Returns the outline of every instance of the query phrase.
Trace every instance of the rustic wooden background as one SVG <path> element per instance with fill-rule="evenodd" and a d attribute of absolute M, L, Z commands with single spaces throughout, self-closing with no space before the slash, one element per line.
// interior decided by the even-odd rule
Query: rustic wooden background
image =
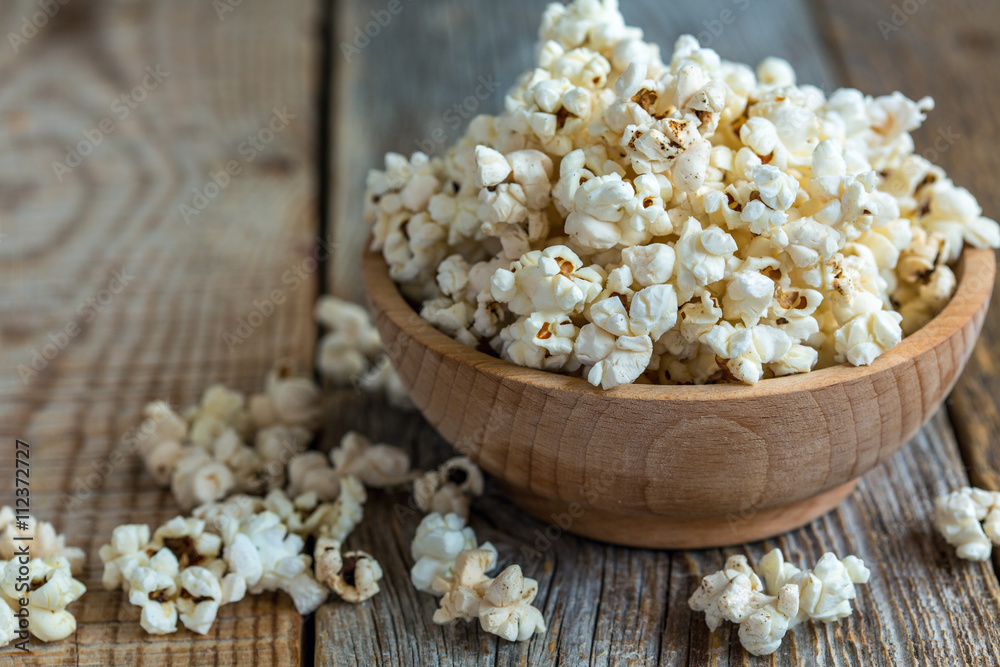
<path fill-rule="evenodd" d="M 310 361 L 316 336 L 309 309 L 320 290 L 361 298 L 356 261 L 364 231 L 359 216 L 364 174 L 388 150 L 411 152 L 441 129 L 449 142 L 460 134 L 450 109 L 474 92 L 481 77 L 500 85 L 478 110 L 495 113 L 516 74 L 527 67 L 543 1 L 402 0 L 403 11 L 349 59 L 340 47 L 387 5 L 383 0 L 328 3 L 317 0 L 63 0 L 49 20 L 37 0 L 4 0 L 0 10 L 0 278 L 0 443 L 0 479 L 12 480 L 15 437 L 32 443 L 32 507 L 88 551 L 87 595 L 75 605 L 79 631 L 67 642 L 35 645 L 30 657 L 1 650 L 0 665 L 573 664 L 681 665 L 980 665 L 1000 663 L 1000 586 L 993 565 L 961 562 L 930 526 L 932 499 L 968 481 L 999 489 L 1000 304 L 996 304 L 975 354 L 948 404 L 905 449 L 870 474 L 838 510 L 807 527 L 774 540 L 726 550 L 659 552 L 613 547 L 573 537 L 519 512 L 492 489 L 474 508 L 471 525 L 540 582 L 539 601 L 550 631 L 526 644 L 508 644 L 467 625 L 439 627 L 429 623 L 435 601 L 408 586 L 409 543 L 418 520 L 403 494 L 375 494 L 352 544 L 377 553 L 387 572 L 382 594 L 360 607 L 334 601 L 302 620 L 284 595 L 257 596 L 227 608 L 206 638 L 186 631 L 164 638 L 147 637 L 120 594 L 102 591 L 97 549 L 120 522 L 161 522 L 176 512 L 169 495 L 154 486 L 133 453 L 130 436 L 145 402 L 159 397 L 187 405 L 213 380 L 253 391 L 275 357 Z M 623 13 L 668 51 L 676 35 L 691 31 L 726 57 L 753 63 L 772 53 L 792 60 L 803 83 L 935 96 L 937 108 L 918 137 L 918 147 L 977 195 L 988 215 L 1000 216 L 1000 195 L 994 186 L 1000 118 L 1000 3 L 858 0 L 707 0 L 691 4 L 631 0 Z M 712 634 L 685 602 L 703 574 L 716 569 L 731 552 L 757 557 L 778 545 L 796 562 L 811 563 L 826 550 L 857 554 L 872 566 L 873 580 L 860 594 L 855 615 L 838 625 L 798 627 L 771 658 L 749 658 L 729 628 Z M 448 448 L 423 421 L 346 390 L 333 398 L 325 447 L 349 427 L 410 448 L 419 464 L 429 466 L 448 456 Z M 287 298 L 244 343 L 227 346 L 224 336 L 276 289 Z M 53 162 L 65 162 L 69 145 L 101 139 L 71 172 L 57 174 Z M 290 119 L 259 151 L 243 143 L 267 126 L 276 110 Z M 52 340 L 66 343 L 35 375 L 19 373 Z M 131 98 L 126 118 L 122 100 L 158 66 L 166 75 Z M 216 192 L 207 184 L 232 160 L 241 171 Z M 213 195 L 188 223 L 180 207 L 196 204 L 196 191 Z M 114 270 L 131 277 L 117 294 Z M 125 462 L 108 465 L 116 451 Z"/>

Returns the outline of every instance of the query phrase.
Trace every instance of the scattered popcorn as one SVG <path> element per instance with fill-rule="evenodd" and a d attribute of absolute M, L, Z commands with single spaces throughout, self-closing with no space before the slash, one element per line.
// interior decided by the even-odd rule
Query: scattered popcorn
<path fill-rule="evenodd" d="M 436 580 L 453 576 L 455 559 L 460 552 L 472 549 L 477 549 L 493 552 L 495 561 L 496 549 L 488 541 L 477 547 L 478 543 L 474 531 L 467 526 L 464 518 L 456 514 L 447 514 L 443 516 L 435 512 L 424 517 L 417 529 L 411 548 L 411 554 L 414 560 L 410 573 L 411 582 L 417 590 L 430 593 L 442 593 L 435 590 L 433 586 Z"/>
<path fill-rule="evenodd" d="M 438 513 L 444 515 L 452 513 L 464 519 L 468 516 L 469 507 L 472 497 L 482 495 L 484 482 L 481 471 L 468 457 L 456 457 L 447 461 L 436 470 L 428 471 L 414 481 L 413 494 L 417 505 L 422 511 Z"/>
<path fill-rule="evenodd" d="M 280 362 L 267 376 L 264 393 L 251 396 L 249 403 L 250 416 L 256 428 L 261 428 L 277 424 L 313 428 L 318 426 L 321 416 L 321 397 L 320 390 L 310 378 L 295 374 L 291 366 Z"/>
<path fill-rule="evenodd" d="M 408 393 L 383 349 L 381 340 L 368 312 L 361 306 L 326 294 L 318 300 L 315 309 L 315 319 L 327 332 L 318 343 L 316 365 L 322 378 L 332 386 L 348 386 L 353 385 L 370 393 L 384 394 L 392 406 L 402 409 L 412 409 L 413 405 Z M 451 271 L 460 273 L 460 265 Z"/>
<path fill-rule="evenodd" d="M 245 579 L 247 591 L 254 594 L 271 590 L 282 590 L 290 595 L 299 613 L 304 615 L 315 611 L 327 598 L 327 591 L 313 576 L 311 558 L 302 553 L 305 543 L 303 538 L 289 531 L 274 512 L 262 511 L 241 521 L 237 532 L 227 539 L 223 552 L 223 557 L 230 571 Z"/>
<path fill-rule="evenodd" d="M 956 552 L 959 558 L 982 561 L 990 560 L 993 544 L 1000 544 L 1000 493 L 971 487 L 965 487 L 957 491 L 938 497 L 935 502 L 935 526 L 949 544 L 956 547 Z"/>
<path fill-rule="evenodd" d="M 519 565 L 511 565 L 498 575 L 484 591 L 478 612 L 481 627 L 486 631 L 499 636 L 509 641 L 526 641 L 537 633 L 544 633 L 546 628 L 541 612 L 531 604 L 537 595 L 538 587 L 536 580 L 524 577 Z"/>
<path fill-rule="evenodd" d="M 452 576 L 436 578 L 434 590 L 442 595 L 439 607 L 432 620 L 439 625 L 459 620 L 478 619 L 482 628 L 509 641 L 527 641 L 537 633 L 545 633 L 546 627 L 541 612 L 532 605 L 538 591 L 537 581 L 523 576 L 520 566 L 511 564 L 493 580 L 484 574 L 496 565 L 496 551 L 492 549 L 465 549 L 457 554 Z"/>
<path fill-rule="evenodd" d="M 828 552 L 822 556 L 814 569 L 804 571 L 784 561 L 781 551 L 775 548 L 761 559 L 756 573 L 749 565 L 745 556 L 736 554 L 728 559 L 723 569 L 703 578 L 700 587 L 689 599 L 690 609 L 704 612 L 707 624 L 713 632 L 724 620 L 740 624 L 739 635 L 742 644 L 752 655 L 768 655 L 776 651 L 787 631 L 805 620 L 829 623 L 850 616 L 852 612 L 850 601 L 857 596 L 855 585 L 869 582 L 870 572 L 861 560 L 853 556 L 840 559 Z"/>
<path fill-rule="evenodd" d="M 13 639 L 16 629 L 12 607 L 20 610 L 23 598 L 27 600 L 29 632 L 41 641 L 49 642 L 62 640 L 75 632 L 77 627 L 76 618 L 65 608 L 83 595 L 87 587 L 72 577 L 69 560 L 62 556 L 33 557 L 25 565 L 20 558 L 8 561 L 0 566 L 0 599 L 3 603 L 0 607 L 0 645 L 4 645 Z"/>
<path fill-rule="evenodd" d="M 666 62 L 639 29 L 626 26 L 615 1 L 577 0 L 569 5 L 551 4 L 543 16 L 534 68 L 519 77 L 498 116 L 477 116 L 443 157 L 386 155 L 385 168 L 368 173 L 365 218 L 372 226 L 372 249 L 383 253 L 391 277 L 425 320 L 470 348 L 490 349 L 514 364 L 575 375 L 605 389 L 633 382 L 679 383 L 754 382 L 840 363 L 868 365 L 935 316 L 952 296 L 957 282 L 950 266 L 966 247 L 1000 247 L 1000 225 L 984 216 L 975 198 L 915 152 L 912 136 L 934 104 L 929 98 L 913 102 L 898 92 L 874 98 L 847 88 L 827 95 L 813 86 L 798 85 L 790 63 L 767 57 L 756 69 L 723 60 L 689 35 L 680 36 Z M 365 359 L 338 352 L 328 361 L 337 372 L 358 373 Z"/>
<path fill-rule="evenodd" d="M 327 543 L 321 545 L 318 541 L 316 549 L 316 574 L 319 581 L 327 585 L 345 601 L 355 603 L 361 602 L 372 597 L 381 590 L 377 582 L 383 578 L 383 571 L 377 560 L 369 554 L 361 550 L 344 552 L 341 556 L 339 545 L 335 546 Z"/>
<path fill-rule="evenodd" d="M 400 448 L 385 444 L 372 445 L 368 439 L 353 431 L 347 433 L 341 440 L 339 447 L 331 451 L 330 457 L 333 467 L 345 475 L 354 475 L 368 487 L 381 488 L 398 485 L 411 479 L 409 455 Z"/>
<path fill-rule="evenodd" d="M 21 519 L 28 525 L 23 530 L 18 528 L 18 518 L 13 508 L 9 506 L 3 506 L 0 510 L 0 561 L 11 560 L 19 552 L 19 548 L 30 540 L 31 554 L 33 558 L 47 559 L 58 556 L 66 559 L 70 564 L 72 572 L 77 573 L 81 570 L 85 559 L 85 554 L 81 548 L 65 546 L 65 536 L 57 533 L 51 523 L 38 520 L 31 515 Z"/>

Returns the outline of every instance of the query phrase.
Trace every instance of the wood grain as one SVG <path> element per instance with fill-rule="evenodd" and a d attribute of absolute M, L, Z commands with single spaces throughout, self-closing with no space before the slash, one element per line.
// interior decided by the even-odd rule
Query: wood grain
<path fill-rule="evenodd" d="M 923 2 L 919 3 L 872 2 L 823 0 L 817 3 L 825 16 L 829 39 L 845 73 L 846 83 L 871 94 L 898 89 L 914 99 L 931 94 L 937 106 L 916 136 L 917 151 L 946 169 L 956 183 L 969 189 L 978 199 L 987 217 L 1000 218 L 1000 196 L 994 184 L 998 165 L 993 138 L 1000 134 L 1000 71 L 994 66 L 1000 53 L 1000 38 L 995 27 L 1000 23 L 1000 3 Z M 949 407 L 972 481 L 983 488 L 1000 489 L 1000 449 L 995 446 L 1000 427 L 1000 289 L 995 290 L 990 315 L 966 372 L 955 387 Z"/>
<path fill-rule="evenodd" d="M 166 397 L 176 405 L 188 404 L 215 380 L 245 390 L 256 389 L 274 358 L 291 357 L 309 365 L 315 332 L 310 315 L 318 275 L 315 267 L 294 287 L 281 279 L 312 259 L 316 230 L 316 164 L 314 158 L 318 3 L 309 0 L 275 3 L 245 0 L 221 20 L 209 1 L 102 0 L 70 3 L 16 55 L 3 43 L 0 73 L 0 233 L 0 329 L 0 437 L 5 455 L 18 437 L 32 443 L 32 507 L 89 554 L 83 579 L 90 592 L 73 607 L 79 621 L 78 633 L 68 641 L 35 645 L 27 659 L 9 648 L 0 651 L 0 664 L 39 665 L 295 664 L 299 661 L 303 623 L 286 596 L 266 595 L 227 608 L 206 638 L 184 630 L 168 638 L 147 637 L 121 594 L 102 591 L 98 548 L 121 522 L 160 523 L 177 513 L 170 496 L 155 487 L 134 454 L 130 436 L 145 401 Z M 229 348 L 223 337 L 274 290 L 283 290 L 284 299 L 244 343 Z M 241 170 L 188 225 L 180 211 L 232 159 Z M 51 163 L 66 160 L 66 147 L 98 135 L 104 117 L 115 128 L 60 182 Z M 268 125 L 275 107 L 297 116 L 248 162 L 239 145 Z M 18 370 L 73 322 L 80 330 L 46 366 L 24 382 Z M 0 456 L 3 502 L 12 497 L 13 457 Z M 146 79 L 149 89 L 136 91 L 134 109 L 114 104 Z M 115 295 L 114 270 L 131 276 Z M 4 24 L 21 19 L 4 4 Z M 161 83 L 148 78 L 147 68 L 161 68 Z M 102 311 L 89 311 L 88 298 Z M 129 108 L 124 119 L 115 110 Z"/>

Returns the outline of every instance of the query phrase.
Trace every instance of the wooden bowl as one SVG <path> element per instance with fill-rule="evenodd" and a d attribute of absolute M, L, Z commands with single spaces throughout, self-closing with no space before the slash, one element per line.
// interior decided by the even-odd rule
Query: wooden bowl
<path fill-rule="evenodd" d="M 367 252 L 362 265 L 371 311 L 388 353 L 419 410 L 446 440 L 492 475 L 516 504 L 554 527 L 547 532 L 567 531 L 607 542 L 654 548 L 699 548 L 755 541 L 794 529 L 829 511 L 853 490 L 860 476 L 899 449 L 933 414 L 952 387 L 969 356 L 984 320 L 994 280 L 994 252 L 967 248 L 959 265 L 956 295 L 932 321 L 867 367 L 837 366 L 799 375 L 764 380 L 755 386 L 731 385 L 683 386 L 629 385 L 604 392 L 577 378 L 516 366 L 462 345 L 425 322 L 400 295 L 378 253 Z"/>

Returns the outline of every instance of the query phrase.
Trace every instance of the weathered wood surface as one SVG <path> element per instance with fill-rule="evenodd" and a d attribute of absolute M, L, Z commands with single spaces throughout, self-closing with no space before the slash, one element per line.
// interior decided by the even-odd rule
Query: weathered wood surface
<path fill-rule="evenodd" d="M 542 584 L 539 598 L 550 632 L 524 646 L 499 642 L 470 625 L 441 628 L 429 623 L 434 601 L 407 584 L 408 546 L 419 517 L 407 510 L 407 494 L 373 494 L 366 521 L 351 542 L 378 555 L 387 569 L 383 594 L 360 608 L 334 602 L 302 621 L 284 595 L 256 597 L 227 608 L 209 636 L 147 637 L 120 594 L 102 591 L 97 550 L 117 523 L 163 521 L 175 512 L 168 493 L 156 490 L 127 443 L 143 403 L 157 397 L 186 405 L 214 380 L 253 390 L 275 357 L 309 361 L 315 333 L 309 314 L 320 272 L 308 260 L 327 224 L 338 245 L 328 272 L 336 292 L 359 296 L 360 190 L 365 171 L 387 150 L 411 151 L 440 128 L 449 142 L 462 130 L 444 115 L 485 81 L 498 83 L 479 110 L 495 112 L 515 75 L 526 67 L 543 3 L 413 1 L 350 63 L 339 49 L 383 2 L 337 2 L 329 48 L 333 75 L 330 110 L 320 108 L 319 55 L 321 0 L 231 0 L 221 19 L 211 1 L 71 0 L 15 53 L 6 35 L 39 9 L 35 0 L 0 3 L 0 409 L 0 440 L 26 439 L 33 444 L 33 508 L 88 551 L 87 594 L 74 608 L 81 626 L 71 641 L 36 645 L 29 659 L 0 650 L 0 664 L 297 664 L 315 655 L 317 664 L 880 664 L 997 664 L 1000 591 L 989 567 L 957 561 L 928 523 L 932 497 L 967 482 L 947 417 L 940 412 L 912 443 L 870 475 L 838 511 L 801 530 L 744 549 L 753 559 L 779 545 L 797 562 L 811 563 L 825 550 L 856 553 L 874 566 L 872 584 L 861 589 L 856 616 L 835 626 L 798 628 L 773 659 L 749 659 L 730 630 L 712 634 L 685 603 L 700 575 L 716 569 L 731 551 L 659 552 L 611 547 L 553 531 L 513 507 L 493 489 L 475 506 L 472 521 L 481 538 L 495 541 L 505 562 L 521 562 Z M 998 134 L 997 8 L 987 3 L 923 3 L 884 41 L 876 21 L 893 19 L 891 0 L 665 3 L 625 2 L 625 16 L 666 48 L 680 32 L 703 33 L 724 56 L 751 62 L 773 53 L 793 60 L 802 80 L 828 89 L 843 82 L 877 93 L 898 87 L 911 96 L 935 95 L 939 107 L 918 139 L 924 151 L 951 125 L 961 137 L 936 158 L 996 216 L 1000 201 L 990 185 L 997 164 L 989 138 Z M 1000 488 L 1000 460 L 989 444 L 1000 428 L 997 406 L 1000 332 L 995 312 L 951 408 L 970 473 L 980 483 Z M 422 420 L 346 392 L 336 398 L 328 439 L 350 426 L 411 448 L 422 467 L 444 459 L 449 450 Z M 317 114 L 330 114 L 331 221 L 317 220 Z M 51 166 L 109 117 L 115 130 L 61 182 Z M 277 288 L 287 299 L 232 352 L 222 338 Z M 179 211 L 231 159 L 242 169 L 189 225 Z M 82 329 L 46 367 L 24 382 L 17 370 L 72 321 Z M 238 147 L 285 106 L 296 116 L 250 164 Z M 170 74 L 121 120 L 110 106 L 158 65 Z M 119 293 L 104 297 L 114 269 L 135 276 Z M 77 308 L 93 297 L 107 300 L 89 321 Z M 106 464 L 114 450 L 129 455 L 110 471 Z M 736 21 L 712 34 L 727 8 Z M 3 457 L 0 477 L 12 479 L 12 462 Z"/>
<path fill-rule="evenodd" d="M 12 500 L 14 438 L 31 442 L 32 508 L 88 552 L 83 580 L 90 591 L 73 607 L 80 625 L 71 640 L 46 645 L 35 641 L 30 657 L 0 649 L 0 665 L 88 665 L 295 664 L 300 660 L 304 624 L 285 595 L 255 597 L 226 608 L 208 637 L 185 631 L 170 637 L 147 637 L 121 592 L 104 592 L 97 550 L 117 524 L 132 522 L 160 523 L 177 513 L 169 494 L 156 488 L 135 456 L 130 437 L 145 402 L 162 396 L 181 406 L 194 401 L 210 382 L 220 381 L 245 390 L 255 390 L 275 357 L 292 357 L 309 365 L 316 330 L 310 316 L 318 275 L 314 267 L 295 288 L 281 279 L 311 256 L 317 233 L 315 139 L 319 3 L 309 0 L 277 3 L 244 0 L 221 20 L 210 1 L 104 0 L 68 3 L 15 54 L 6 36 L 37 3 L 3 3 L 0 55 L 0 272 L 0 368 L 0 486 L 3 504 Z M 98 133 L 103 118 L 112 118 L 114 130 L 61 183 L 51 163 L 66 160 L 66 148 Z M 286 297 L 244 343 L 230 347 L 223 338 L 274 289 Z M 242 170 L 188 225 L 181 211 L 230 159 Z M 18 370 L 72 322 L 81 328 L 45 368 L 23 381 Z M 296 115 L 250 163 L 239 146 L 270 123 L 274 107 Z M 123 119 L 114 100 L 143 84 L 149 66 L 164 72 Z M 110 281 L 115 270 L 128 274 L 124 288 Z M 90 298 L 103 311 L 78 310 Z M 124 454 L 123 462 L 109 466 L 114 451 Z"/>

